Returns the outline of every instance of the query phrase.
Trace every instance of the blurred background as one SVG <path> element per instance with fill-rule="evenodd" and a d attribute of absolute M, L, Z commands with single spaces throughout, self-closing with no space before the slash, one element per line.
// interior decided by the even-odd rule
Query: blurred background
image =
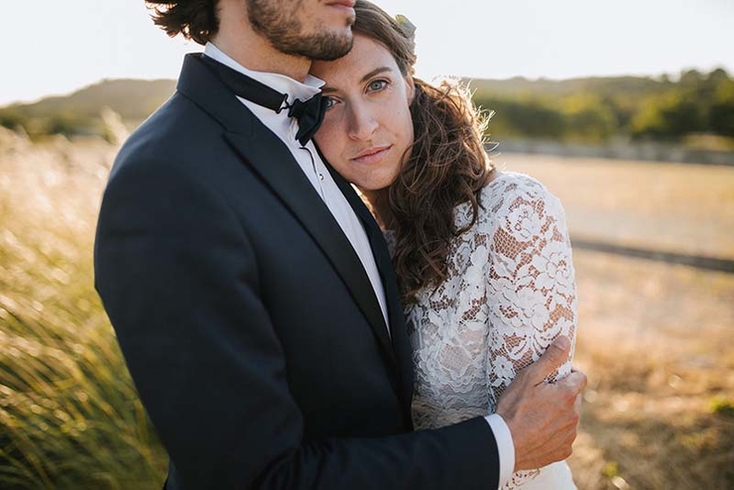
<path fill-rule="evenodd" d="M 570 461 L 579 489 L 734 489 L 734 28 L 734 4 L 730 0 L 581 2 L 577 0 L 493 2 L 466 0 L 459 9 L 412 0 L 377 2 L 391 12 L 406 14 L 417 27 L 418 75 L 428 79 L 448 73 L 470 87 L 476 103 L 492 116 L 487 137 L 494 162 L 502 169 L 527 173 L 541 180 L 565 205 L 572 237 L 579 295 L 577 366 L 589 375 L 580 434 Z M 0 88 L 0 488 L 46 488 L 153 489 L 161 487 L 167 460 L 136 394 L 93 286 L 92 249 L 99 201 L 116 152 L 129 133 L 173 92 L 183 53 L 201 49 L 197 45 L 168 37 L 153 26 L 142 1 L 106 0 L 103 13 L 87 2 L 38 0 L 31 8 L 21 1 L 2 6 L 7 19 L 0 36 L 5 47 Z"/>

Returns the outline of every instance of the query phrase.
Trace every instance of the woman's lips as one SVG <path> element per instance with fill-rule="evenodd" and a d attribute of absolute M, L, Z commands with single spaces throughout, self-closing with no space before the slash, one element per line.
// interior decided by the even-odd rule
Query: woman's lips
<path fill-rule="evenodd" d="M 350 160 L 362 164 L 373 164 L 378 162 L 382 160 L 387 154 L 392 147 L 391 144 L 387 146 L 383 146 L 373 147 L 363 151 Z"/>

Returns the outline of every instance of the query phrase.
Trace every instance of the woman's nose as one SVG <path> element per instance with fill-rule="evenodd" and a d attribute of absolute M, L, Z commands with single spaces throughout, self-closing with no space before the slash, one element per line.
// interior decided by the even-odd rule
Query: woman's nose
<path fill-rule="evenodd" d="M 350 115 L 350 123 L 349 134 L 351 138 L 359 140 L 369 140 L 372 136 L 379 125 L 377 120 L 369 109 L 369 108 L 357 106 L 353 106 Z"/>

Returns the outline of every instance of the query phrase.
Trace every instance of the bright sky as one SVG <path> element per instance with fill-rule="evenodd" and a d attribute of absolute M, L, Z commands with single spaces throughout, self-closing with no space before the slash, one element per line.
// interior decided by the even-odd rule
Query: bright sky
<path fill-rule="evenodd" d="M 417 27 L 418 75 L 428 78 L 438 74 L 491 78 L 504 78 L 519 75 L 531 78 L 543 77 L 560 79 L 587 75 L 658 74 L 678 74 L 681 69 L 694 67 L 706 71 L 720 65 L 734 75 L 734 0 L 480 0 L 375 0 L 389 12 L 406 14 Z M 183 53 L 200 49 L 197 44 L 169 38 L 150 22 L 143 0 L 44 0 L 22 1 L 4 0 L 2 7 L 3 20 L 0 39 L 3 50 L 0 74 L 0 106 L 15 101 L 34 100 L 47 95 L 68 93 L 104 78 L 177 78 Z"/>

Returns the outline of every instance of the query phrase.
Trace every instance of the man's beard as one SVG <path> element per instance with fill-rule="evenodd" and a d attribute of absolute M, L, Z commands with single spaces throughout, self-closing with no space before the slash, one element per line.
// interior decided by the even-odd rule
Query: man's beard
<path fill-rule="evenodd" d="M 265 0 L 247 0 L 247 11 L 250 22 L 256 32 L 263 36 L 279 51 L 286 54 L 304 57 L 314 60 L 332 61 L 341 57 L 348 53 L 352 45 L 353 36 L 329 31 L 325 29 L 311 33 L 303 33 L 303 26 L 296 14 L 301 7 L 302 0 L 292 2 Z"/>

